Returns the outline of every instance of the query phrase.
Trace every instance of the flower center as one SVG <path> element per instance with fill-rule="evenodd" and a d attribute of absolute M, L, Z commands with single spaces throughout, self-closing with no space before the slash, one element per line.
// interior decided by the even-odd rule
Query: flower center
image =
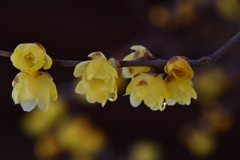
<path fill-rule="evenodd" d="M 32 66 L 37 63 L 37 61 L 33 54 L 31 53 L 30 53 L 24 57 L 25 61 L 31 66 Z"/>
<path fill-rule="evenodd" d="M 185 70 L 179 69 L 180 70 L 176 69 L 172 69 L 172 72 L 175 73 L 176 76 L 181 77 L 185 76 L 187 74 L 183 71 Z"/>

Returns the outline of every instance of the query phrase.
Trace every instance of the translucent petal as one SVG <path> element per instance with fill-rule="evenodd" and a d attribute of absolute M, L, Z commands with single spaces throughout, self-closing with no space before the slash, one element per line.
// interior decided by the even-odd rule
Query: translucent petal
<path fill-rule="evenodd" d="M 134 96 L 134 100 L 138 100 L 136 101 L 143 100 L 145 98 L 148 92 L 148 87 L 146 86 L 139 86 L 137 87 L 136 87 Z"/>
<path fill-rule="evenodd" d="M 87 75 L 86 76 L 87 80 L 91 80 L 94 76 L 95 77 L 98 72 L 99 69 L 103 69 L 101 67 L 101 63 L 103 60 L 99 58 L 98 58 L 91 60 L 89 64 L 88 65 L 86 72 Z"/>
<path fill-rule="evenodd" d="M 160 108 L 156 105 L 153 107 L 149 107 L 152 111 L 156 111 Z"/>
<path fill-rule="evenodd" d="M 75 67 L 73 75 L 76 77 L 79 77 L 83 75 L 83 74 L 86 69 L 86 68 L 90 62 L 91 61 L 85 61 L 80 63 Z"/>
<path fill-rule="evenodd" d="M 166 104 L 170 106 L 174 106 L 176 103 L 176 101 L 172 99 L 167 99 L 166 102 Z"/>
<path fill-rule="evenodd" d="M 48 110 L 49 104 L 51 102 L 46 103 L 39 101 L 37 105 L 42 112 L 46 112 Z"/>
<path fill-rule="evenodd" d="M 133 60 L 134 53 L 132 53 L 128 55 L 122 60 L 126 61 L 130 61 Z"/>
<path fill-rule="evenodd" d="M 109 92 L 117 92 L 117 83 L 115 78 L 111 78 L 113 79 L 110 81 L 112 81 L 111 85 L 109 89 Z"/>
<path fill-rule="evenodd" d="M 132 78 L 131 81 L 128 86 L 127 86 L 125 95 L 128 95 L 132 93 L 136 87 L 136 85 L 140 82 L 138 81 L 142 80 L 142 76 L 143 77 L 141 73 L 140 75 L 135 78 Z"/>
<path fill-rule="evenodd" d="M 147 49 L 143 46 L 139 45 L 135 45 L 131 47 L 130 48 L 130 49 L 135 50 L 141 50 L 142 51 Z"/>
<path fill-rule="evenodd" d="M 43 67 L 45 70 L 50 68 L 52 65 L 52 61 L 51 57 L 46 54 L 45 55 L 45 63 Z"/>
<path fill-rule="evenodd" d="M 78 84 L 76 87 L 75 92 L 79 94 L 85 94 L 87 92 L 88 88 L 88 82 L 86 78 L 86 72 L 84 72 L 82 79 Z"/>
<path fill-rule="evenodd" d="M 90 57 L 92 59 L 98 59 L 107 60 L 104 54 L 103 53 L 98 51 L 99 52 L 93 52 L 88 55 L 88 57 Z"/>
<path fill-rule="evenodd" d="M 45 59 L 45 57 L 46 53 L 44 51 L 46 50 L 42 50 L 38 45 L 32 44 L 31 43 L 27 45 L 26 48 L 23 49 L 26 51 L 28 51 L 33 54 L 34 58 L 39 61 L 44 61 Z"/>
<path fill-rule="evenodd" d="M 37 104 L 37 100 L 35 99 L 32 100 L 24 103 L 21 103 L 22 109 L 27 112 L 29 112 L 33 110 L 36 106 Z"/>
<path fill-rule="evenodd" d="M 19 104 L 20 102 L 19 93 L 21 93 L 22 88 L 23 84 L 21 83 L 17 83 L 19 84 L 16 84 L 12 92 L 12 97 L 15 104 Z"/>
<path fill-rule="evenodd" d="M 41 73 L 43 73 L 42 76 L 39 77 L 35 79 L 38 80 L 38 78 L 39 78 L 39 82 L 41 86 L 42 84 L 42 93 L 40 94 L 44 95 L 41 97 L 45 97 L 43 98 L 47 100 L 40 99 L 42 100 L 40 101 L 46 102 L 50 101 L 49 100 L 50 97 L 52 101 L 55 101 L 56 100 L 58 96 L 56 87 L 52 79 L 47 73 L 43 72 Z"/>
<path fill-rule="evenodd" d="M 85 94 L 87 90 L 87 86 L 85 85 L 84 85 L 83 81 L 80 81 L 77 85 L 75 91 L 76 93 L 81 94 Z"/>
<path fill-rule="evenodd" d="M 131 68 L 128 67 L 123 67 L 122 70 L 122 76 L 125 78 L 131 78 L 132 76 L 132 74 L 131 74 L 129 69 Z"/>
<path fill-rule="evenodd" d="M 134 100 L 135 92 L 134 90 L 134 92 L 130 94 L 130 102 L 133 107 L 137 107 L 141 104 L 142 100 Z"/>
<path fill-rule="evenodd" d="M 128 85 L 126 89 L 126 93 L 123 95 L 128 95 L 132 93 L 134 90 L 136 86 L 133 81 L 134 81 L 134 77 Z"/>
<path fill-rule="evenodd" d="M 104 107 L 107 101 L 106 99 L 105 101 L 101 102 L 102 107 Z"/>
<path fill-rule="evenodd" d="M 86 94 L 86 100 L 90 103 L 95 103 L 96 101 L 91 98 L 88 92 Z"/>
<path fill-rule="evenodd" d="M 109 74 L 107 75 L 111 75 L 115 77 L 116 78 L 118 78 L 117 70 L 107 61 L 102 64 L 104 64 L 104 68 L 105 72 L 106 72 Z"/>
<path fill-rule="evenodd" d="M 108 92 L 99 92 L 94 85 L 90 84 L 88 90 L 88 92 L 87 92 L 91 98 L 92 100 L 99 101 L 99 98 L 100 100 L 103 96 L 107 97 L 106 93 Z"/>

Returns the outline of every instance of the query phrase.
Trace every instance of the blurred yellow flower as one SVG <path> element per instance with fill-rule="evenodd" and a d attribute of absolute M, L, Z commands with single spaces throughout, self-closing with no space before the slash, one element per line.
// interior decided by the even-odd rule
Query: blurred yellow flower
<path fill-rule="evenodd" d="M 168 93 L 166 85 L 162 78 L 162 75 L 158 74 L 160 75 L 149 73 L 142 73 L 134 76 L 131 81 L 126 90 L 125 96 L 130 94 L 130 102 L 133 107 L 135 107 L 139 106 L 142 101 L 144 101 L 144 104 L 151 108 L 149 109 L 162 111 L 166 108 L 163 104 L 164 98 L 168 98 Z"/>
<path fill-rule="evenodd" d="M 129 48 L 136 51 L 132 53 L 127 56 L 122 60 L 126 61 L 132 61 L 136 59 L 137 58 L 147 56 L 152 56 L 150 52 L 144 47 L 139 45 L 134 45 L 136 46 L 131 46 L 133 47 Z M 135 74 L 139 73 L 146 72 L 150 71 L 150 67 L 123 67 L 122 70 L 122 74 L 124 78 L 132 78 Z"/>
<path fill-rule="evenodd" d="M 166 104 L 171 106 L 176 104 L 177 103 L 181 104 L 182 105 L 189 105 L 191 102 L 191 98 L 197 99 L 197 95 L 195 91 L 192 86 L 192 81 L 188 79 L 180 80 L 176 79 L 173 75 L 168 75 L 165 80 L 167 88 L 169 94 L 169 98 L 166 99 Z"/>
<path fill-rule="evenodd" d="M 28 112 L 32 110 L 37 106 L 41 109 L 39 110 L 45 111 L 47 110 L 50 102 L 50 97 L 53 101 L 57 99 L 58 95 L 56 89 L 56 87 L 52 80 L 52 78 L 48 73 L 39 71 L 35 73 L 30 75 L 26 73 L 22 72 L 18 73 L 14 79 L 12 83 L 13 89 L 12 93 L 12 97 L 16 105 L 17 104 L 21 104 L 23 110 Z"/>
<path fill-rule="evenodd" d="M 217 134 L 215 133 L 219 133 L 222 134 L 227 132 L 232 128 L 233 124 L 233 117 L 230 111 L 224 106 L 222 106 L 222 104 L 218 102 L 213 102 L 215 103 L 210 103 L 204 107 L 202 118 L 203 119 L 202 121 L 206 123 L 210 126 L 211 132 Z"/>
<path fill-rule="evenodd" d="M 202 128 L 198 129 L 192 126 L 187 125 L 182 127 L 181 128 L 179 133 L 180 141 L 186 146 L 190 153 L 191 154 L 199 159 L 205 159 L 211 155 L 213 154 L 216 149 L 217 145 L 217 140 L 214 134 L 209 133 L 207 128 L 205 126 Z"/>
<path fill-rule="evenodd" d="M 34 73 L 43 67 L 45 70 L 50 68 L 52 64 L 52 59 L 47 55 L 44 47 L 39 43 L 27 43 L 25 44 L 21 44 L 16 47 L 10 58 L 13 64 L 13 66 L 25 73 L 32 74 Z"/>
<path fill-rule="evenodd" d="M 194 74 L 194 73 L 190 65 L 189 64 L 189 60 L 186 58 L 178 56 L 171 58 L 168 62 L 164 68 L 165 72 L 169 74 L 172 74 L 175 78 L 179 80 L 182 79 L 192 79 Z"/>
<path fill-rule="evenodd" d="M 238 22 L 239 24 L 240 20 L 240 14 L 239 9 L 240 11 L 240 4 L 239 0 L 216 0 L 214 1 L 215 7 L 216 9 L 219 14 L 222 18 L 231 22 Z"/>
<path fill-rule="evenodd" d="M 112 66 L 110 62 L 108 62 L 104 55 L 100 52 L 94 52 L 88 55 L 92 60 L 82 62 L 77 65 L 73 73 L 75 77 L 80 77 L 80 81 L 75 89 L 76 93 L 81 94 L 86 94 L 86 98 L 89 103 L 93 103 L 97 102 L 102 104 L 100 105 L 104 106 L 105 105 L 107 100 L 114 101 L 117 99 L 117 91 L 116 78 L 118 78 L 117 72 L 115 68 Z"/>
<path fill-rule="evenodd" d="M 150 23 L 152 26 L 161 28 L 166 29 L 171 29 L 175 27 L 175 23 L 174 25 L 173 22 L 172 14 L 166 7 L 159 5 L 155 5 L 151 6 L 148 12 L 148 19 Z"/>
<path fill-rule="evenodd" d="M 34 151 L 37 158 L 37 159 L 42 160 L 51 160 L 56 159 L 56 158 L 62 151 L 60 146 L 55 135 L 56 134 L 47 134 L 42 137 L 38 139 L 37 140 L 34 147 Z"/>
<path fill-rule="evenodd" d="M 40 137 L 44 135 L 49 132 L 53 128 L 57 125 L 61 123 L 66 116 L 67 112 L 66 107 L 67 104 L 62 99 L 58 98 L 59 99 L 55 101 L 50 103 L 49 108 L 47 112 L 42 112 L 39 110 L 34 110 L 30 113 L 29 114 L 25 114 L 21 122 L 21 128 L 25 134 L 26 134 L 30 137 Z"/>
<path fill-rule="evenodd" d="M 153 140 L 147 140 L 141 139 L 143 140 L 137 140 L 139 141 L 135 142 L 132 148 L 130 153 L 130 157 L 129 160 L 162 160 L 163 158 L 163 149 L 161 145 L 155 141 Z"/>
<path fill-rule="evenodd" d="M 204 105 L 208 105 L 209 103 L 214 101 L 227 92 L 232 87 L 233 83 L 230 82 L 230 77 L 228 70 L 223 69 L 222 67 L 215 66 L 211 68 L 212 69 L 201 71 L 203 72 L 198 72 L 194 80 L 194 86 L 195 88 L 198 92 L 199 97 L 198 102 L 202 103 Z"/>
<path fill-rule="evenodd" d="M 67 121 L 60 126 L 56 133 L 57 138 L 60 145 L 62 149 L 70 152 L 72 157 L 79 157 L 74 159 L 78 159 L 95 159 L 94 158 L 104 146 L 105 144 L 106 139 L 105 134 L 102 130 L 93 125 L 90 120 L 86 117 L 76 117 L 78 118 L 71 119 L 67 119 Z"/>

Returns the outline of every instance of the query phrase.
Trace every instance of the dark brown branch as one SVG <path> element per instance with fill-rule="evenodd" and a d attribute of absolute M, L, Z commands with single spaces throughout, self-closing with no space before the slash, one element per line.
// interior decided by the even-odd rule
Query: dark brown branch
<path fill-rule="evenodd" d="M 151 67 L 156 66 L 160 68 L 163 68 L 166 64 L 168 61 L 169 60 L 158 59 L 156 60 L 150 60 L 134 61 L 119 61 L 120 65 L 120 67 L 127 67 L 142 66 L 147 66 Z"/>
<path fill-rule="evenodd" d="M 74 67 L 78 64 L 82 62 L 83 61 L 77 61 L 67 60 L 63 60 L 53 59 L 53 66 L 59 66 L 70 67 Z"/>
<path fill-rule="evenodd" d="M 0 56 L 6 57 L 10 57 L 12 53 L 10 52 L 0 50 Z"/>
<path fill-rule="evenodd" d="M 218 50 L 212 54 L 208 56 L 205 56 L 198 60 L 190 60 L 190 63 L 193 68 L 210 68 L 214 63 L 231 49 L 237 45 L 240 41 L 240 32 L 239 32 L 231 39 Z M 126 67 L 143 66 L 147 66 L 151 67 L 155 66 L 159 68 L 163 68 L 166 64 L 168 60 L 158 59 L 156 60 L 151 60 L 131 61 L 119 61 L 120 66 L 118 67 Z M 55 66 L 74 67 L 79 63 L 83 61 L 62 60 L 54 59 L 53 60 L 53 65 Z M 10 57 L 12 53 L 11 52 L 3 51 L 0 50 L 0 56 L 6 57 Z"/>
<path fill-rule="evenodd" d="M 230 50 L 233 48 L 238 44 L 239 44 L 240 40 L 240 32 L 238 33 L 231 39 L 219 49 L 215 52 L 212 54 L 208 56 L 205 56 L 198 60 L 190 60 L 190 62 L 193 68 L 209 68 L 220 58 Z"/>

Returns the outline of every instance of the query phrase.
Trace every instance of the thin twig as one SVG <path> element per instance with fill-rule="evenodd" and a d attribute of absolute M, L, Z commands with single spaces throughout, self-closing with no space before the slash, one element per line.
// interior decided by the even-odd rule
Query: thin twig
<path fill-rule="evenodd" d="M 77 61 L 69 60 L 65 60 L 53 59 L 53 66 L 59 66 L 70 67 L 74 67 L 78 64 L 84 61 Z"/>
<path fill-rule="evenodd" d="M 240 40 L 240 32 L 238 33 L 231 39 L 219 49 L 215 52 L 212 54 L 208 56 L 205 56 L 198 60 L 190 60 L 190 62 L 193 68 L 209 68 L 220 58 L 230 50 L 233 48 L 238 44 L 239 44 Z"/>
<path fill-rule="evenodd" d="M 0 50 L 0 56 L 6 57 L 10 57 L 12 53 L 10 52 Z"/>
<path fill-rule="evenodd" d="M 239 32 L 231 39 L 218 50 L 212 54 L 207 56 L 205 56 L 198 60 L 190 60 L 190 63 L 193 68 L 209 68 L 220 58 L 230 50 L 236 46 L 240 41 L 240 32 Z M 168 60 L 158 59 L 156 60 L 151 60 L 131 61 L 119 61 L 120 67 L 126 67 L 143 66 L 147 66 L 151 67 L 155 66 L 159 68 L 163 68 L 166 64 Z M 53 65 L 55 66 L 74 67 L 79 63 L 83 61 L 62 60 L 54 59 L 53 60 Z M 0 56 L 6 57 L 10 57 L 12 53 L 11 52 L 3 51 L 0 50 Z"/>

